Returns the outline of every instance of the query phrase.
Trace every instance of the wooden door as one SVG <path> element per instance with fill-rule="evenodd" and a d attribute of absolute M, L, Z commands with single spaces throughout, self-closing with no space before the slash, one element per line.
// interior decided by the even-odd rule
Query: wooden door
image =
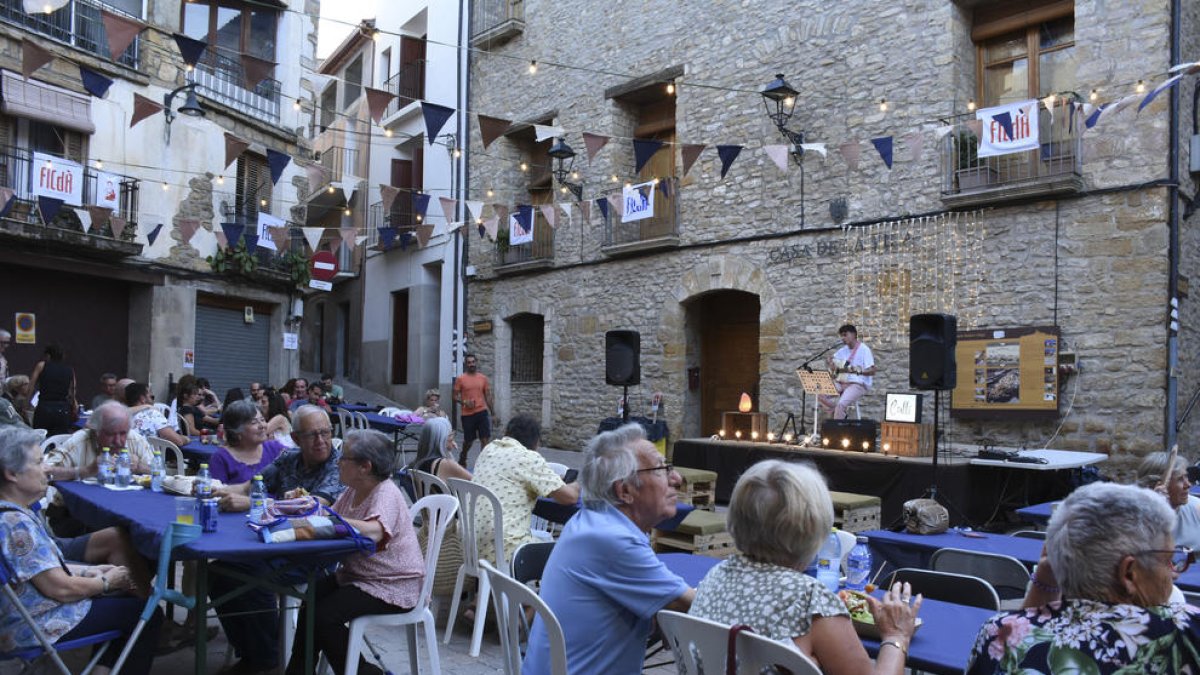
<path fill-rule="evenodd" d="M 707 436 L 720 430 L 722 413 L 737 410 L 741 392 L 749 393 L 755 402 L 754 411 L 758 411 L 759 339 L 759 300 L 757 295 L 738 291 L 718 291 L 695 300 L 689 310 L 698 313 L 696 325 L 700 326 L 701 434 Z"/>

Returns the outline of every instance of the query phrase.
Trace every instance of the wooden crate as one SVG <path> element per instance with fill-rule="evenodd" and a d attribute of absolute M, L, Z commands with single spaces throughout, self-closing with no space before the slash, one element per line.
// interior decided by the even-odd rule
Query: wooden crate
<path fill-rule="evenodd" d="M 726 528 L 724 514 L 699 510 L 689 513 L 675 530 L 654 529 L 652 537 L 652 545 L 656 552 L 682 551 L 711 557 L 724 558 L 736 552 L 732 539 Z"/>
<path fill-rule="evenodd" d="M 752 434 L 756 432 L 758 441 L 766 442 L 768 430 L 768 417 L 766 413 L 758 412 L 741 413 L 741 412 L 722 412 L 722 428 L 725 432 L 725 440 L 736 440 L 735 432 L 741 431 L 741 441 L 753 441 Z"/>
<path fill-rule="evenodd" d="M 914 424 L 908 423 L 884 422 L 882 426 L 880 448 L 886 454 L 911 457 L 930 457 L 933 453 L 933 425 L 929 423 Z"/>
<path fill-rule="evenodd" d="M 719 475 L 715 472 L 685 467 L 675 467 L 683 480 L 677 495 L 677 500 L 691 505 L 697 508 L 711 511 L 715 510 L 715 486 Z"/>
<path fill-rule="evenodd" d="M 841 529 L 851 532 L 859 532 L 881 528 L 881 501 L 879 497 L 850 493 L 830 491 L 835 513 L 834 520 L 835 525 Z"/>

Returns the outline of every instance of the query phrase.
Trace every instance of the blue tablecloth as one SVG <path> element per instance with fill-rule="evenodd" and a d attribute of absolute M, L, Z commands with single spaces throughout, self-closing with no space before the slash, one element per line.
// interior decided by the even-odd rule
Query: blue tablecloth
<path fill-rule="evenodd" d="M 342 403 L 332 404 L 331 408 L 345 410 L 349 412 L 356 412 L 373 413 L 381 409 L 380 406 L 373 405 Z"/>
<path fill-rule="evenodd" d="M 658 553 L 658 557 L 668 569 L 679 576 L 690 586 L 695 587 L 713 566 L 722 561 L 716 558 L 688 553 Z"/>
<path fill-rule="evenodd" d="M 1020 518 L 1026 522 L 1038 525 L 1044 525 L 1048 523 L 1054 505 L 1060 503 L 1059 501 L 1053 501 L 1033 505 L 1017 509 L 1016 512 Z"/>
<path fill-rule="evenodd" d="M 876 558 L 876 565 L 885 561 L 894 568 L 913 567 L 927 569 L 933 553 L 941 548 L 952 548 L 1006 555 L 1013 557 L 1028 566 L 1035 565 L 1040 556 L 1044 541 L 999 534 L 982 534 L 978 537 L 970 537 L 952 530 L 941 534 L 921 535 L 904 532 L 899 533 L 881 530 L 872 530 L 858 533 L 868 537 Z"/>
<path fill-rule="evenodd" d="M 207 463 L 220 446 L 218 443 L 202 444 L 198 436 L 190 437 L 190 442 L 180 447 L 186 459 L 197 464 L 202 463 Z"/>
<path fill-rule="evenodd" d="M 409 423 L 401 422 L 390 416 L 381 415 L 374 412 L 364 412 L 363 414 L 372 428 L 381 431 L 388 433 L 393 433 L 405 430 Z"/>

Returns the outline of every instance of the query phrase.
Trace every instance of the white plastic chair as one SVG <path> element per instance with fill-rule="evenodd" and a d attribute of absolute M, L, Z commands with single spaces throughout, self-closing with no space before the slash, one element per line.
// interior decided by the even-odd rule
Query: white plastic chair
<path fill-rule="evenodd" d="M 670 610 L 662 610 L 657 613 L 658 624 L 674 656 L 680 672 L 693 673 L 697 675 L 724 675 L 726 668 L 729 626 L 698 617 Z"/>
<path fill-rule="evenodd" d="M 432 494 L 454 495 L 447 483 L 435 475 L 420 470 L 412 469 L 410 472 L 414 490 L 417 500 Z"/>
<path fill-rule="evenodd" d="M 168 458 L 172 458 L 175 462 L 176 470 L 176 475 L 186 475 L 186 462 L 180 448 L 170 441 L 156 436 L 147 436 L 146 439 L 153 449 L 158 449 L 163 456 L 165 463 Z"/>
<path fill-rule="evenodd" d="M 425 573 L 418 602 L 411 610 L 399 614 L 371 615 L 358 617 L 349 623 L 350 630 L 345 675 L 356 675 L 365 631 L 370 627 L 381 626 L 405 626 L 411 673 L 415 675 L 419 674 L 417 647 L 417 624 L 422 624 L 428 649 L 431 672 L 437 674 L 441 673 L 434 614 L 430 611 L 432 591 L 441 544 L 448 526 L 458 509 L 458 501 L 452 495 L 429 495 L 417 501 L 413 506 L 412 515 L 420 513 L 429 533 L 425 555 Z"/>
<path fill-rule="evenodd" d="M 352 428 L 358 430 L 366 430 L 371 429 L 370 423 L 365 413 L 356 411 L 352 413 L 353 419 Z"/>
<path fill-rule="evenodd" d="M 72 434 L 58 434 L 44 438 L 41 444 L 41 447 L 44 452 L 49 450 L 54 447 L 60 447 L 66 440 L 70 438 Z"/>
<path fill-rule="evenodd" d="M 337 407 L 336 412 L 339 423 L 338 436 L 344 438 L 345 434 L 354 429 L 355 429 L 355 420 L 352 412 L 338 408 Z"/>
<path fill-rule="evenodd" d="M 487 499 L 492 506 L 493 514 L 494 543 L 496 558 L 492 563 L 495 568 L 507 568 L 508 564 L 503 541 L 503 517 L 502 506 L 495 494 L 487 488 L 474 482 L 450 477 L 446 482 L 459 502 L 461 515 L 460 528 L 462 539 L 463 562 L 458 572 L 443 643 L 450 643 L 466 576 L 474 576 L 480 581 L 476 597 L 475 621 L 469 654 L 473 657 L 479 657 L 483 630 L 489 602 L 489 580 L 480 571 L 479 549 L 476 534 L 476 510 L 480 499 Z"/>
<path fill-rule="evenodd" d="M 778 668 L 785 668 L 794 675 L 821 675 L 821 671 L 812 660 L 793 646 L 759 634 L 743 631 L 736 637 L 737 675 L 757 675 L 762 672 L 778 672 Z"/>
<path fill-rule="evenodd" d="M 560 478 L 564 477 L 569 469 L 566 465 L 561 463 L 555 462 L 547 462 L 547 464 Z"/>
<path fill-rule="evenodd" d="M 520 675 L 522 658 L 520 638 L 524 616 L 523 606 L 532 607 L 541 618 L 547 634 L 550 652 L 550 675 L 568 675 L 565 639 L 560 623 L 548 605 L 530 588 L 498 570 L 486 560 L 479 563 L 483 579 L 487 579 L 496 608 L 502 650 L 505 675 Z"/>

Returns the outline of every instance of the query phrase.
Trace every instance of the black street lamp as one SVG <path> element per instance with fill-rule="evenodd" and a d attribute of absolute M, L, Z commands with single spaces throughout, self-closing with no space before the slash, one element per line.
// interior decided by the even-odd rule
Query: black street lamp
<path fill-rule="evenodd" d="M 179 113 L 192 117 L 205 117 L 205 111 L 198 101 L 195 91 L 196 83 L 190 82 L 173 90 L 164 96 L 164 114 L 166 125 L 166 133 L 168 143 L 170 138 L 170 126 Z M 176 96 L 186 91 L 186 96 L 183 103 L 176 111 L 172 109 L 172 104 Z"/>
<path fill-rule="evenodd" d="M 578 175 L 573 171 L 573 165 L 576 154 L 572 148 L 566 144 L 563 138 L 559 137 L 549 150 L 548 155 L 553 159 L 552 174 L 564 192 L 569 191 L 576 197 L 577 201 L 582 201 L 582 182 L 568 181 L 568 176 L 578 179 Z"/>
<path fill-rule="evenodd" d="M 800 204 L 801 228 L 805 226 L 804 166 L 803 162 L 805 137 L 805 132 L 791 130 L 787 126 L 794 113 L 796 100 L 799 92 L 789 85 L 780 72 L 761 92 L 768 116 L 777 129 L 790 145 L 789 152 L 800 170 Z"/>

